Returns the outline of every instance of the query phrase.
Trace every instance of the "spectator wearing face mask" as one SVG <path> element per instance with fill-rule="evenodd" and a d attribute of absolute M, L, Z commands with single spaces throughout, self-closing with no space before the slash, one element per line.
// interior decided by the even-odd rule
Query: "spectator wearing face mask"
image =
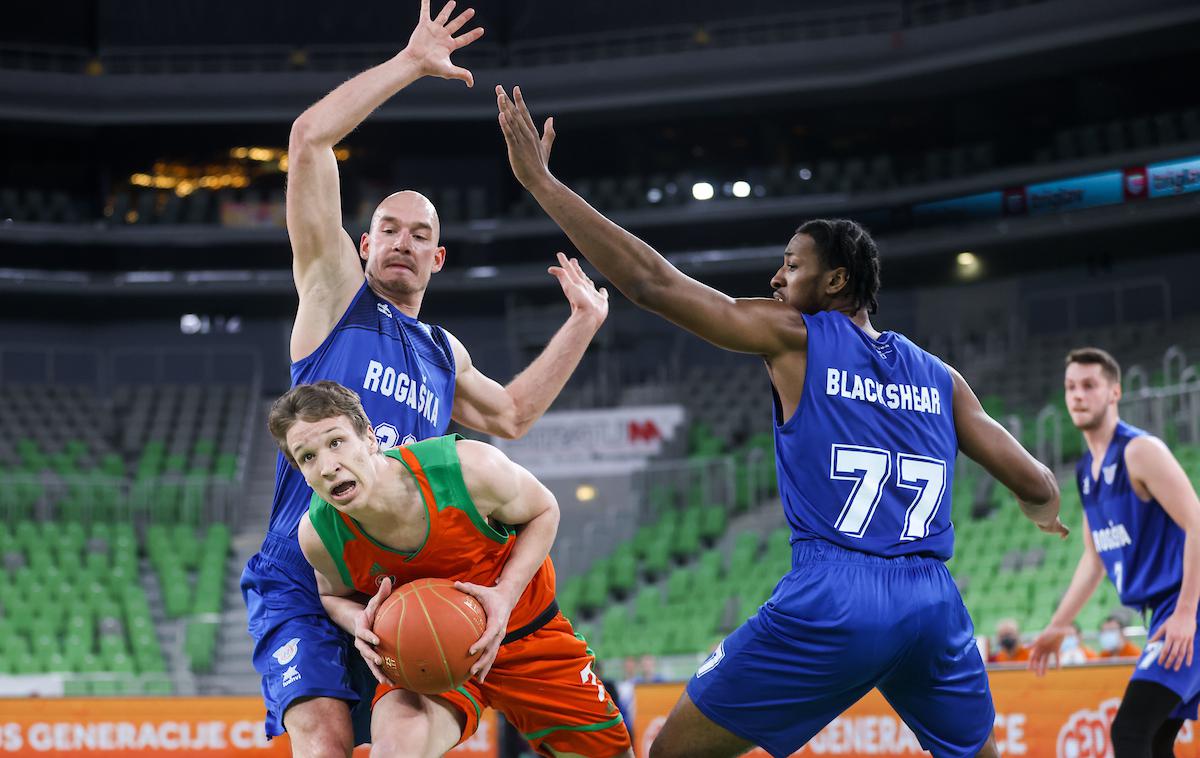
<path fill-rule="evenodd" d="M 1016 662 L 1029 660 L 1031 649 L 1021 644 L 1019 626 L 1015 619 L 1010 618 L 999 621 L 996 628 L 997 648 L 989 655 L 988 662 L 995 663 Z"/>
<path fill-rule="evenodd" d="M 1101 651 L 1099 655 L 1103 658 L 1135 658 L 1141 655 L 1142 650 L 1131 642 L 1125 637 L 1120 619 L 1115 616 L 1109 616 L 1102 624 L 1099 639 Z"/>
<path fill-rule="evenodd" d="M 1074 630 L 1073 634 L 1069 634 L 1064 637 L 1059 652 L 1059 659 L 1060 665 L 1078 665 L 1097 658 L 1099 654 L 1082 643 L 1082 631 L 1077 621 L 1072 624 Z"/>

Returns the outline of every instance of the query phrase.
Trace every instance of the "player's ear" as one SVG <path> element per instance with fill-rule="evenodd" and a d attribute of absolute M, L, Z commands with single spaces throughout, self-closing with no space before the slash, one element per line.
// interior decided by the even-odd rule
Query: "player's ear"
<path fill-rule="evenodd" d="M 439 246 L 435 251 L 433 262 L 432 271 L 434 273 L 438 272 L 443 268 L 446 256 L 446 248 L 443 246 Z"/>
<path fill-rule="evenodd" d="M 826 285 L 826 293 L 831 296 L 836 296 L 843 293 L 847 286 L 849 281 L 848 270 L 844 267 L 838 267 L 828 272 L 828 277 Z"/>
<path fill-rule="evenodd" d="M 369 256 L 369 231 L 367 232 L 363 232 L 360 239 L 359 254 L 361 259 L 365 261 Z"/>
<path fill-rule="evenodd" d="M 365 434 L 368 441 L 368 447 L 369 451 L 372 455 L 379 452 L 379 442 L 372 426 L 368 424 Z"/>

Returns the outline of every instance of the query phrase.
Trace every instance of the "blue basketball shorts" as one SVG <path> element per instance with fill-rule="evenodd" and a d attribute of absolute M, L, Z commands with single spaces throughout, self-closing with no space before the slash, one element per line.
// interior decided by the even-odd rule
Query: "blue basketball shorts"
<path fill-rule="evenodd" d="M 283 734 L 283 715 L 298 698 L 333 697 L 350 703 L 356 744 L 369 743 L 372 699 L 377 682 L 353 645 L 352 637 L 338 627 L 325 613 L 316 594 L 315 582 L 310 579 L 307 586 L 297 576 L 298 568 L 260 554 L 249 561 L 241 577 L 241 587 L 248 611 L 250 633 L 256 641 L 253 657 L 254 667 L 262 677 L 262 691 L 267 710 L 265 728 L 268 738 Z M 308 578 L 313 570 L 305 563 Z"/>
<path fill-rule="evenodd" d="M 876 686 L 923 745 L 937 758 L 975 756 L 991 735 L 995 717 L 985 666 L 975 643 L 973 625 L 950 574 L 939 559 L 917 556 L 886 558 L 847 550 L 819 540 L 797 542 L 793 547 L 792 570 L 779 581 L 771 598 L 751 618 L 724 640 L 687 685 L 689 699 L 714 723 L 780 757 L 790 755 Z"/>
<path fill-rule="evenodd" d="M 1170 714 L 1172 719 L 1197 719 L 1200 702 L 1200 633 L 1193 640 L 1193 662 L 1191 666 L 1183 664 L 1178 671 L 1163 666 L 1158 660 L 1165 640 L 1160 639 L 1148 643 L 1137 663 L 1131 679 L 1155 682 L 1166 687 L 1180 696 L 1183 702 Z M 1147 639 L 1152 638 L 1174 611 L 1178 598 L 1177 594 L 1157 606 L 1151 616 Z"/>

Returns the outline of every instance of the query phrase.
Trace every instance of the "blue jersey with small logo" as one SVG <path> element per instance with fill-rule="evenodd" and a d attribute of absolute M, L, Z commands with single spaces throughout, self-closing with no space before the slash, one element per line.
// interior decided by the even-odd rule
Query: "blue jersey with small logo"
<path fill-rule="evenodd" d="M 1089 450 L 1077 464 L 1076 476 L 1083 508 L 1093 542 L 1123 605 L 1139 608 L 1154 607 L 1179 592 L 1182 581 L 1183 553 L 1185 534 L 1156 500 L 1142 501 L 1134 491 L 1125 462 L 1125 450 L 1130 441 L 1148 433 L 1119 420 L 1096 477 L 1092 475 L 1093 458 Z"/>
<path fill-rule="evenodd" d="M 875 341 L 841 312 L 822 312 L 804 317 L 808 333 L 806 378 L 796 413 L 783 424 L 778 395 L 774 397 L 776 413 L 775 448 L 780 494 L 794 541 L 822 539 L 852 550 L 889 557 L 920 553 L 948 560 L 953 548 L 950 496 L 957 446 L 952 406 L 953 380 L 945 364 L 896 332 L 885 332 Z"/>
<path fill-rule="evenodd" d="M 455 362 L 446 332 L 407 316 L 378 295 L 364 282 L 353 302 L 325 340 L 313 353 L 291 365 L 293 385 L 333 380 L 357 392 L 383 450 L 408 442 L 444 435 L 449 424 L 455 385 Z M 312 493 L 301 473 L 289 464 L 281 453 L 277 459 L 275 492 L 268 533 L 296 540 L 299 520 L 306 513 Z"/>

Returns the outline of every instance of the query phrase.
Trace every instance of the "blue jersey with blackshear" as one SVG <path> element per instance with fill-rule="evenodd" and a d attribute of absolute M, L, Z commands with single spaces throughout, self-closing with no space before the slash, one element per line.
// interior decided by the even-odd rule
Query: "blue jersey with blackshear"
<path fill-rule="evenodd" d="M 875 341 L 839 311 L 804 316 L 808 332 L 806 381 L 796 413 L 783 424 L 777 396 L 775 442 L 779 488 L 793 540 L 823 539 L 846 548 L 882 556 L 925 554 L 948 560 L 954 547 L 949 496 L 958 446 L 952 409 L 953 381 L 945 364 L 896 332 L 885 332 Z"/>
<path fill-rule="evenodd" d="M 873 340 L 841 312 L 804 315 L 808 335 L 806 376 L 795 415 L 785 420 L 777 395 L 775 445 L 780 493 L 792 536 L 792 566 L 757 612 L 722 642 L 689 683 L 686 693 L 707 718 L 780 758 L 791 754 L 876 686 L 917 737 L 920 745 L 940 758 L 974 758 L 990 736 L 995 721 L 985 665 L 975 643 L 973 625 L 944 562 L 953 550 L 950 497 L 957 443 L 953 414 L 953 378 L 945 364 L 891 331 Z"/>
<path fill-rule="evenodd" d="M 1182 582 L 1185 533 L 1156 500 L 1142 501 L 1133 489 L 1125 461 L 1126 445 L 1147 432 L 1119 420 L 1096 476 L 1092 474 L 1094 459 L 1089 450 L 1078 463 L 1076 473 L 1078 487 L 1093 543 L 1124 605 L 1150 611 L 1148 639 L 1152 639 L 1175 610 Z M 1158 660 L 1163 644 L 1162 639 L 1149 642 L 1135 667 L 1132 679 L 1151 681 L 1166 687 L 1180 696 L 1181 702 L 1169 717 L 1195 719 L 1200 705 L 1200 638 L 1199 634 L 1194 641 L 1194 664 L 1181 666 L 1179 671 L 1163 667 Z"/>
<path fill-rule="evenodd" d="M 1170 596 L 1178 594 L 1182 581 L 1184 533 L 1156 500 L 1142 501 L 1134 491 L 1125 462 L 1125 450 L 1130 441 L 1147 433 L 1120 420 L 1097 473 L 1093 475 L 1094 460 L 1089 450 L 1077 464 L 1076 475 L 1083 508 L 1095 547 L 1124 605 L 1137 608 L 1155 607 Z"/>
<path fill-rule="evenodd" d="M 345 634 L 329 620 L 320 601 L 313 571 L 300 550 L 296 532 L 313 493 L 302 476 L 280 453 L 277 460 L 274 500 L 267 534 L 259 553 L 250 559 L 240 581 L 248 612 L 250 633 L 256 640 L 254 666 L 262 675 L 268 737 L 283 733 L 282 717 L 292 701 L 300 697 L 333 697 L 359 703 L 353 712 L 358 742 L 369 741 L 370 694 L 375 683 Z M 455 389 L 455 362 L 446 332 L 408 317 L 364 284 L 325 341 L 311 354 L 291 365 L 292 385 L 332 379 L 358 393 L 382 449 L 444 434 L 449 424 Z"/>

